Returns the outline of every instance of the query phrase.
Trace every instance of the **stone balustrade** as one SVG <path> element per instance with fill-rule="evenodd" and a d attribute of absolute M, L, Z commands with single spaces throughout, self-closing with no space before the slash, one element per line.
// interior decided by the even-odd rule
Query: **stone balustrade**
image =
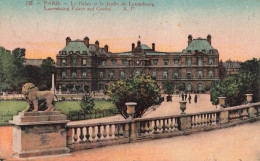
<path fill-rule="evenodd" d="M 122 121 L 108 122 L 97 123 L 93 124 L 75 125 L 67 125 L 67 146 L 73 151 L 106 146 L 116 144 L 130 143 L 131 142 L 161 138 L 183 135 L 190 134 L 197 132 L 217 129 L 231 126 L 252 121 L 260 120 L 260 102 L 256 103 L 252 103 L 244 105 L 225 108 L 218 109 L 213 111 L 209 111 L 196 113 L 175 115 L 161 117 L 147 118 L 130 118 Z"/>

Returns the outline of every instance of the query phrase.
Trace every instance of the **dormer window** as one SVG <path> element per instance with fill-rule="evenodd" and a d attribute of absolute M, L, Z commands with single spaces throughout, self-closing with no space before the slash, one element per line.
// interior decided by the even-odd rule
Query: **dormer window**
<path fill-rule="evenodd" d="M 66 60 L 64 59 L 62 59 L 62 66 L 66 66 Z"/>
<path fill-rule="evenodd" d="M 204 48 L 202 51 L 203 52 L 205 52 Z"/>
<path fill-rule="evenodd" d="M 76 51 L 76 54 L 80 54 L 80 52 L 78 51 Z"/>
<path fill-rule="evenodd" d="M 69 54 L 73 54 L 73 51 L 70 51 Z"/>
<path fill-rule="evenodd" d="M 62 54 L 66 55 L 66 51 L 62 51 Z"/>
<path fill-rule="evenodd" d="M 82 52 L 84 53 L 82 54 L 87 55 L 87 52 L 85 51 Z"/>
<path fill-rule="evenodd" d="M 210 53 L 213 53 L 213 50 L 210 50 Z"/>
<path fill-rule="evenodd" d="M 198 50 L 195 50 L 195 53 L 198 53 Z"/>
<path fill-rule="evenodd" d="M 191 50 L 188 50 L 188 53 L 191 53 Z"/>

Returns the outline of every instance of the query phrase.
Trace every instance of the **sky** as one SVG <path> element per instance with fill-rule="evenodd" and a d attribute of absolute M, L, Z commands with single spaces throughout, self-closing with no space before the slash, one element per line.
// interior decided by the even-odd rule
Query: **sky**
<path fill-rule="evenodd" d="M 52 1 L 36 0 L 32 0 L 34 5 L 28 5 L 30 0 L 0 0 L 0 46 L 4 47 L 10 51 L 18 47 L 22 48 L 26 48 L 26 58 L 42 58 L 51 57 L 55 59 L 57 53 L 64 48 L 66 37 L 70 37 L 72 40 L 81 39 L 88 36 L 93 45 L 97 39 L 101 46 L 108 45 L 111 52 L 122 52 L 131 50 L 131 44 L 137 42 L 140 36 L 141 42 L 150 46 L 155 42 L 157 51 L 161 51 L 172 52 L 181 51 L 187 47 L 187 38 L 190 33 L 195 38 L 206 38 L 209 33 L 212 37 L 212 46 L 219 50 L 221 60 L 238 60 L 243 61 L 255 57 L 260 58 L 260 0 L 55 0 L 52 6 Z M 94 3 L 98 4 L 94 7 L 95 11 L 78 11 L 72 10 L 71 3 L 78 3 L 81 2 L 90 3 L 93 5 L 86 8 L 92 8 Z M 97 7 L 102 8 L 106 7 L 107 2 L 111 3 L 116 2 L 119 6 L 112 6 L 110 11 L 97 11 Z M 151 3 L 155 6 L 134 6 L 131 11 L 130 3 Z M 44 8 L 64 8 L 68 7 L 70 11 L 60 10 L 44 10 Z M 125 1 L 127 10 L 121 5 Z M 100 6 L 100 2 L 105 5 Z"/>

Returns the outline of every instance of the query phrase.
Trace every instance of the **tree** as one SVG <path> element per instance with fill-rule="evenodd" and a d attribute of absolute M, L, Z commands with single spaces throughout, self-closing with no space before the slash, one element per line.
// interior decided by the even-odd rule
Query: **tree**
<path fill-rule="evenodd" d="M 226 97 L 226 105 L 229 106 L 233 106 L 242 104 L 246 99 L 245 94 L 253 94 L 253 101 L 259 101 L 259 95 L 260 75 L 259 77 L 260 68 L 259 70 L 260 64 L 260 60 L 258 60 L 254 58 L 255 59 L 244 61 L 246 62 L 241 63 L 241 66 L 237 75 L 230 76 L 225 79 L 221 81 L 216 81 L 212 83 L 211 100 L 212 104 L 218 104 L 218 97 L 222 96 Z"/>
<path fill-rule="evenodd" d="M 41 71 L 39 67 L 34 66 L 30 65 L 26 65 L 24 68 L 24 79 L 28 82 L 32 82 L 30 83 L 36 84 L 34 85 L 38 87 L 42 84 L 41 81 L 42 81 L 41 78 Z"/>
<path fill-rule="evenodd" d="M 93 111 L 94 108 L 93 107 L 95 106 L 94 101 L 90 96 L 88 93 L 85 93 L 83 97 L 82 98 L 80 105 L 80 106 L 82 110 L 85 114 L 88 112 Z"/>
<path fill-rule="evenodd" d="M 180 91 L 184 91 L 185 89 L 185 83 L 180 83 L 177 85 L 177 89 Z"/>
<path fill-rule="evenodd" d="M 164 89 L 164 93 L 168 94 L 168 96 L 171 96 L 173 94 L 174 90 L 174 82 L 168 79 L 167 80 L 163 87 Z"/>
<path fill-rule="evenodd" d="M 48 89 L 50 89 L 52 85 L 52 74 L 56 73 L 55 72 L 55 62 L 51 57 L 47 57 L 49 58 L 44 59 L 42 63 L 40 69 L 41 67 L 41 72 L 42 78 L 41 76 L 42 81 L 43 82 L 41 83 L 46 85 Z"/>
<path fill-rule="evenodd" d="M 146 109 L 155 104 L 159 104 L 161 99 L 160 94 L 160 89 L 156 81 L 151 78 L 151 76 L 147 75 L 138 75 L 133 77 L 125 80 L 121 80 L 110 84 L 107 91 L 105 93 L 109 95 L 116 106 L 118 110 L 122 114 L 126 116 L 126 108 L 125 103 L 128 102 L 136 102 L 137 104 L 136 108 L 135 109 L 135 117 L 141 117 L 143 113 L 144 113 Z"/>

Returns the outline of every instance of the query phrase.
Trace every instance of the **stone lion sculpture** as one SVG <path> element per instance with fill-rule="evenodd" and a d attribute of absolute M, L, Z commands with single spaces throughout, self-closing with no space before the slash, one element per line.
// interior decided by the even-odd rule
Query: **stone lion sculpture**
<path fill-rule="evenodd" d="M 24 94 L 27 101 L 29 103 L 24 112 L 29 112 L 29 111 L 33 112 L 42 111 L 55 111 L 54 100 L 55 99 L 57 99 L 56 95 L 53 92 L 49 91 L 39 91 L 37 87 L 32 83 L 27 83 L 23 85 L 22 89 L 22 93 Z"/>

